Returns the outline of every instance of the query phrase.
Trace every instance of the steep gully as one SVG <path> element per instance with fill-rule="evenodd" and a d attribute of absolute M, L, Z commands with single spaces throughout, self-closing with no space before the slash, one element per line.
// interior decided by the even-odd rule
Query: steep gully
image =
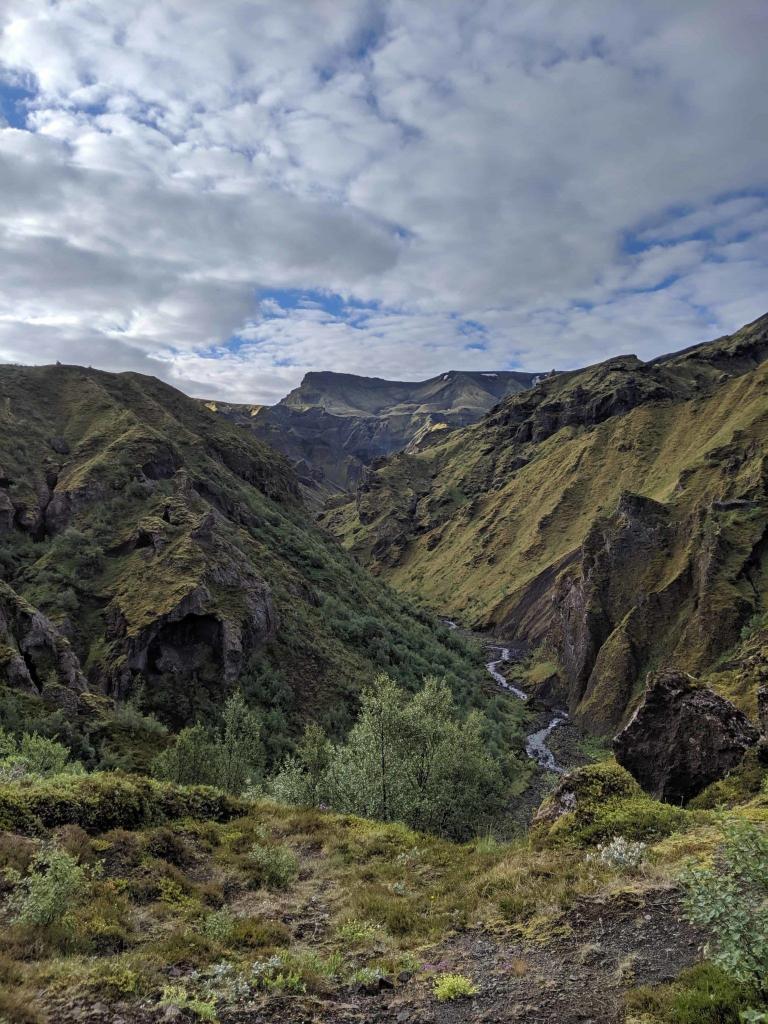
<path fill-rule="evenodd" d="M 566 771 L 557 761 L 554 755 L 547 745 L 547 740 L 552 732 L 570 716 L 563 710 L 556 710 L 550 720 L 543 728 L 528 735 L 526 739 L 526 752 L 543 770 L 561 774 Z M 489 649 L 498 653 L 499 657 L 485 663 L 485 667 L 500 689 L 512 694 L 516 698 L 523 701 L 528 701 L 528 694 L 508 682 L 498 667 L 512 660 L 511 649 L 493 644 Z M 443 623 L 450 629 L 457 629 L 458 625 L 453 620 L 443 619 Z"/>

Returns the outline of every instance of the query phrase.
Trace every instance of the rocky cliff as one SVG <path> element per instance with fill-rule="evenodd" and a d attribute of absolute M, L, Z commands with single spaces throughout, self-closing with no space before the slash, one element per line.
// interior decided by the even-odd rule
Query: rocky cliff
<path fill-rule="evenodd" d="M 430 670 L 470 680 L 477 669 L 455 646 L 450 649 L 393 593 L 372 580 L 337 544 L 311 525 L 293 472 L 280 455 L 222 417 L 153 378 L 59 366 L 32 368 L 0 366 L 0 683 L 38 695 L 51 686 L 95 690 L 122 699 L 142 689 L 148 705 L 176 727 L 214 708 L 236 684 L 269 710 L 271 734 L 280 735 L 313 709 L 338 731 L 354 713 L 354 694 L 375 672 L 387 668 L 408 685 Z"/>
<path fill-rule="evenodd" d="M 702 673 L 718 669 L 723 687 L 739 690 L 739 701 L 754 712 L 754 687 L 742 685 L 738 672 L 724 673 L 717 661 L 762 625 L 768 593 L 768 316 L 733 335 L 646 363 L 630 356 L 547 378 L 529 390 L 507 398 L 478 423 L 420 451 L 399 454 L 366 470 L 353 500 L 327 513 L 324 521 L 363 561 L 403 590 L 418 593 L 456 619 L 527 643 L 558 664 L 560 696 L 584 725 L 596 732 L 611 733 L 640 701 L 646 671 L 665 665 Z"/>
<path fill-rule="evenodd" d="M 476 422 L 501 399 L 529 387 L 536 376 L 530 373 L 450 371 L 423 382 L 392 381 L 331 372 L 308 372 L 300 385 L 273 408 L 207 403 L 217 414 L 241 425 L 286 455 L 293 464 L 303 485 L 321 498 L 347 491 L 357 483 L 365 467 L 377 458 L 405 449 L 408 445 L 429 443 L 433 435 Z"/>

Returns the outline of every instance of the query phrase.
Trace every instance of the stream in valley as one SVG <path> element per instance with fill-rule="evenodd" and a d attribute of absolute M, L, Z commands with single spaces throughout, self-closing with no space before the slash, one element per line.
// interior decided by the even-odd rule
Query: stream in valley
<path fill-rule="evenodd" d="M 550 734 L 560 725 L 568 720 L 568 713 L 563 710 L 555 710 L 550 719 L 543 727 L 527 736 L 525 748 L 528 755 L 543 770 L 561 774 L 566 770 L 557 760 L 547 744 Z M 511 694 L 518 700 L 528 701 L 528 694 L 511 684 L 502 673 L 500 666 L 507 662 L 514 660 L 510 648 L 498 645 L 492 645 L 488 648 L 499 655 L 484 663 L 485 667 L 499 688 Z M 453 620 L 443 619 L 443 623 L 450 629 L 457 629 L 458 625 Z"/>

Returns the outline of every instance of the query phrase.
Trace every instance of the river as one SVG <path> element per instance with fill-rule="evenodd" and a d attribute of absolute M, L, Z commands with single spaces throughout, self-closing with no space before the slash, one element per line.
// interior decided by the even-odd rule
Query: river
<path fill-rule="evenodd" d="M 543 770 L 563 774 L 566 770 L 557 760 L 547 744 L 548 737 L 558 726 L 567 721 L 569 716 L 565 710 L 555 710 L 547 725 L 528 735 L 525 746 L 526 752 Z M 499 655 L 485 663 L 485 667 L 499 688 L 509 693 L 517 699 L 524 701 L 528 701 L 528 694 L 510 683 L 500 670 L 500 666 L 513 660 L 510 648 L 494 644 L 488 648 Z M 458 625 L 451 619 L 442 619 L 443 623 L 450 629 L 457 629 Z"/>

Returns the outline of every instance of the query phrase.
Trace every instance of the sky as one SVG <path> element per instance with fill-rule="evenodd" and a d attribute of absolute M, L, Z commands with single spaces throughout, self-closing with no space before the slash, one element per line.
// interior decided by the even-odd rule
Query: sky
<path fill-rule="evenodd" d="M 632 351 L 644 359 L 729 332 L 768 311 L 768 3 L 758 0 L 407 0 L 4 0 L 0 6 L 0 362 L 68 362 L 154 374 L 193 395 L 243 402 L 276 402 L 310 370 L 326 369 L 399 379 L 423 379 L 450 369 L 566 369 Z"/>

